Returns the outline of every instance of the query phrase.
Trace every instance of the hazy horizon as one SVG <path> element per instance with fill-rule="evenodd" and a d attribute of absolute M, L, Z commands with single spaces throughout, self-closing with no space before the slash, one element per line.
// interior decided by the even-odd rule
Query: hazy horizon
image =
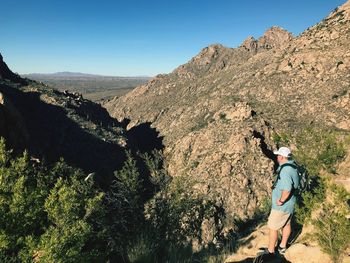
<path fill-rule="evenodd" d="M 140 75 L 130 76 L 105 75 L 89 73 L 81 72 L 61 71 L 59 72 L 52 72 L 48 73 L 34 72 L 30 73 L 20 74 L 22 76 L 32 76 L 36 75 L 49 76 L 53 76 L 60 77 L 60 76 L 64 77 L 68 76 L 77 77 L 81 76 L 86 77 L 90 76 L 91 77 L 105 77 L 124 78 L 151 78 L 155 76 L 149 76 L 143 75 L 145 76 Z"/>

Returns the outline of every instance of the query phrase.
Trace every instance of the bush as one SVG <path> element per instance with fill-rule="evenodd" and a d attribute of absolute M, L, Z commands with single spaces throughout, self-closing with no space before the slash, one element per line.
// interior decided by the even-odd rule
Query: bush
<path fill-rule="evenodd" d="M 324 179 L 318 178 L 314 181 L 315 184 L 313 188 L 309 191 L 302 193 L 302 195 L 299 199 L 295 209 L 296 221 L 298 224 L 302 225 L 310 219 L 311 217 L 312 212 L 321 206 L 321 205 L 324 201 L 325 197 L 326 183 Z"/>
<path fill-rule="evenodd" d="M 22 156 L 13 157 L 10 151 L 5 149 L 5 142 L 1 139 L 0 144 L 0 259 L 6 262 L 30 262 L 34 259 L 39 262 L 75 262 L 100 257 L 92 250 L 87 250 L 86 246 L 94 236 L 91 219 L 98 211 L 104 194 L 94 191 L 89 185 L 84 182 L 85 175 L 79 170 L 68 166 L 62 162 L 57 163 L 51 170 L 46 167 L 34 165 L 29 161 L 29 155 L 25 152 Z"/>
<path fill-rule="evenodd" d="M 345 250 L 350 244 L 350 220 L 346 217 L 350 212 L 349 207 L 347 203 L 350 197 L 349 193 L 347 193 L 345 189 L 335 185 L 331 185 L 328 191 L 329 201 L 322 204 L 322 210 L 317 219 L 313 220 L 314 225 L 316 229 L 315 237 L 323 251 L 331 256 L 331 258 L 334 263 L 339 262 Z"/>
<path fill-rule="evenodd" d="M 40 262 L 95 262 L 118 261 L 123 255 L 128 244 L 142 225 L 143 215 L 143 205 L 140 196 L 143 190 L 139 172 L 135 161 L 129 153 L 122 169 L 115 172 L 115 179 L 109 190 L 102 192 L 94 183 L 92 178 L 87 178 L 85 173 L 78 169 L 69 166 L 62 160 L 50 167 L 31 163 L 29 156 L 26 152 L 21 156 L 17 157 L 13 156 L 11 151 L 5 149 L 5 142 L 1 138 L 0 143 L 0 262 L 30 262 L 34 260 Z"/>
<path fill-rule="evenodd" d="M 341 134 L 334 131 L 327 130 L 323 130 L 313 127 L 308 128 L 292 133 L 282 133 L 282 135 L 276 134 L 274 136 L 274 141 L 280 146 L 294 144 L 298 146 L 293 152 L 294 158 L 306 167 L 310 175 L 314 177 L 318 176 L 322 169 L 332 173 L 336 172 L 334 167 L 336 163 L 343 159 L 346 153 L 344 144 L 340 139 Z"/>
<path fill-rule="evenodd" d="M 204 219 L 213 216 L 215 207 L 212 202 L 208 200 L 203 196 L 192 192 L 192 188 L 195 182 L 183 176 L 179 176 L 170 181 L 150 200 L 146 203 L 145 210 L 145 216 L 148 226 L 148 236 L 151 241 L 145 242 L 153 249 L 146 249 L 146 251 L 152 251 L 153 257 L 159 262 L 174 259 L 175 251 L 188 254 L 188 246 L 191 250 L 192 245 L 190 240 L 194 239 L 201 240 L 201 225 Z"/>
<path fill-rule="evenodd" d="M 171 178 L 164 167 L 164 158 L 161 151 L 159 151 L 155 150 L 151 152 L 151 154 L 147 153 L 143 154 L 142 157 L 148 169 L 150 178 L 149 177 L 150 181 L 154 187 L 154 188 L 155 193 L 163 189 L 171 182 Z"/>
<path fill-rule="evenodd" d="M 136 166 L 136 162 L 129 151 L 127 153 L 127 158 L 121 170 L 115 172 L 115 179 L 112 184 L 111 188 L 107 191 L 104 206 L 105 213 L 103 217 L 99 219 L 98 223 L 101 227 L 101 241 L 107 250 L 105 253 L 111 258 L 116 257 L 119 253 L 126 254 L 126 250 L 128 246 L 134 239 L 137 232 L 142 228 L 143 220 L 143 204 L 141 199 L 141 195 L 143 191 L 142 185 L 142 181 L 140 178 L 140 174 Z"/>

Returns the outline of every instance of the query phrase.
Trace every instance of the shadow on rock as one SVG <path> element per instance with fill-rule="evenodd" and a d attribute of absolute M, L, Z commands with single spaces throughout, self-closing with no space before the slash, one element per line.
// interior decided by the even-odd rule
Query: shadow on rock
<path fill-rule="evenodd" d="M 147 122 L 131 128 L 127 133 L 128 138 L 132 139 L 134 143 L 136 148 L 142 153 L 148 153 L 154 150 L 163 150 L 164 148 L 163 141 L 163 137 L 159 136 L 159 132 L 154 128 L 151 127 L 151 122 Z M 129 121 L 127 120 L 123 120 L 122 123 L 129 123 Z"/>
<path fill-rule="evenodd" d="M 87 116 L 87 108 L 99 107 L 96 105 L 85 106 L 93 103 L 86 101 L 80 112 L 75 109 L 80 105 L 74 105 L 72 101 L 64 97 L 57 91 L 50 90 L 49 99 L 54 100 L 53 104 L 44 102 L 42 97 L 48 95 L 40 92 L 24 92 L 16 88 L 13 88 L 6 85 L 0 85 L 0 91 L 11 100 L 23 119 L 29 136 L 29 140 L 26 145 L 22 145 L 23 149 L 27 148 L 31 154 L 50 163 L 58 161 L 62 156 L 69 165 L 81 168 L 86 172 L 94 172 L 98 175 L 96 179 L 105 185 L 112 177 L 114 171 L 120 169 L 126 157 L 124 148 L 119 145 L 116 140 L 119 134 L 115 134 L 115 130 L 122 125 L 108 115 L 106 110 L 102 109 L 96 110 L 90 110 L 94 115 L 90 118 L 94 121 L 89 120 Z M 63 101 L 64 106 L 56 105 Z M 96 126 L 97 119 L 101 122 Z M 62 101 L 54 101 L 63 99 Z"/>
<path fill-rule="evenodd" d="M 265 141 L 265 137 L 260 133 L 256 131 L 253 131 L 253 136 L 258 139 L 260 139 L 260 146 L 262 151 L 265 156 L 274 162 L 274 170 L 277 170 L 278 166 L 277 157 L 273 152 L 272 149 L 271 151 Z"/>

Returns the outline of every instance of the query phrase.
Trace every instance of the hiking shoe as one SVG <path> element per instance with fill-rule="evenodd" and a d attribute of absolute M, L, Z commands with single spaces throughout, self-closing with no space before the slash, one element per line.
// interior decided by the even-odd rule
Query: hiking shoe
<path fill-rule="evenodd" d="M 286 251 L 286 247 L 282 247 L 278 246 L 278 253 L 283 255 L 283 253 L 284 255 Z"/>
<path fill-rule="evenodd" d="M 275 256 L 275 253 L 271 253 L 268 249 L 269 248 L 265 248 L 261 249 L 261 251 L 257 253 L 257 256 Z"/>

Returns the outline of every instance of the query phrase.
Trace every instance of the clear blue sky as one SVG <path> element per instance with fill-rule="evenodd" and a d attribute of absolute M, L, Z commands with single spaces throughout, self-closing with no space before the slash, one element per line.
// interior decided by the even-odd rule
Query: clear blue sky
<path fill-rule="evenodd" d="M 67 71 L 125 76 L 145 75 L 152 76 L 157 74 L 170 72 L 178 66 L 185 63 L 194 56 L 203 48 L 214 43 L 220 43 L 229 47 L 236 47 L 249 35 L 260 37 L 266 29 L 274 25 L 282 27 L 296 35 L 318 22 L 346 0 L 273 0 L 269 1 L 253 0 L 248 1 L 230 0 L 142 0 L 109 1 L 105 0 L 0 0 L 0 51 L 11 69 L 21 74 L 28 73 L 47 73 Z"/>

